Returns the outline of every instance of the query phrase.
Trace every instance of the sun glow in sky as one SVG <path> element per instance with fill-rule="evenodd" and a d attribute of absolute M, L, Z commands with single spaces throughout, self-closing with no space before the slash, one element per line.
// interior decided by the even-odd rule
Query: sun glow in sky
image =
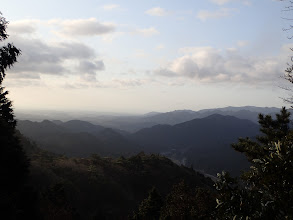
<path fill-rule="evenodd" d="M 252 105 L 259 106 L 273 106 L 280 107 L 285 105 L 280 97 L 286 97 L 287 92 L 279 88 L 285 83 L 281 77 L 291 54 L 290 46 L 293 42 L 287 38 L 290 33 L 281 31 L 291 23 L 281 18 L 287 16 L 282 10 L 287 3 L 270 0 L 150 0 L 145 1 L 127 0 L 123 1 L 63 0 L 22 1 L 18 0 L 2 0 L 0 10 L 9 23 L 7 32 L 11 36 L 7 39 L 23 51 L 17 64 L 8 72 L 4 83 L 16 108 L 32 109 L 79 110 L 122 112 L 171 111 L 177 109 L 188 109 L 197 110 L 205 108 Z"/>

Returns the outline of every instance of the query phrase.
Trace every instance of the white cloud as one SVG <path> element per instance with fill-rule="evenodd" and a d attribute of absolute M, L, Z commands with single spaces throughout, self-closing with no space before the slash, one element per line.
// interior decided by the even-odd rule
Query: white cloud
<path fill-rule="evenodd" d="M 223 5 L 229 3 L 239 2 L 245 5 L 251 5 L 251 1 L 247 0 L 209 0 L 212 2 L 218 5 Z"/>
<path fill-rule="evenodd" d="M 97 71 L 104 70 L 104 62 L 98 59 L 93 49 L 82 43 L 76 42 L 60 42 L 56 43 L 52 42 L 46 42 L 38 39 L 19 37 L 11 37 L 10 39 L 17 47 L 21 49 L 22 53 L 17 62 L 7 75 L 11 78 L 24 79 L 40 79 L 42 74 L 48 75 L 61 76 L 70 75 L 91 76 L 95 77 Z"/>
<path fill-rule="evenodd" d="M 81 61 L 80 61 L 78 66 L 77 69 L 81 74 L 82 78 L 86 80 L 87 81 L 96 81 L 96 72 L 99 71 L 104 70 L 105 68 L 104 62 L 99 60 L 97 61 L 91 61 L 83 60 Z"/>
<path fill-rule="evenodd" d="M 48 22 L 49 24 L 58 26 L 61 30 L 56 32 L 59 34 L 71 37 L 82 36 L 94 36 L 107 34 L 111 33 L 115 31 L 116 25 L 112 23 L 103 23 L 99 22 L 96 18 L 91 18 L 87 19 L 66 20 L 52 20 Z"/>
<path fill-rule="evenodd" d="M 37 31 L 37 25 L 41 24 L 41 21 L 39 20 L 20 20 L 18 21 L 10 22 L 7 29 L 9 33 L 24 34 L 31 34 Z"/>
<path fill-rule="evenodd" d="M 82 81 L 76 81 L 68 83 L 68 82 L 61 86 L 67 89 L 76 89 L 95 88 L 113 88 L 118 89 L 116 88 L 125 89 L 132 87 L 136 87 L 141 86 L 152 83 L 153 81 L 149 79 L 143 79 L 127 78 L 123 79 L 119 78 L 113 78 L 113 79 L 106 81 L 105 80 L 101 82 L 96 80 L 89 80 L 83 81 L 83 79 L 80 80 Z"/>
<path fill-rule="evenodd" d="M 219 5 L 223 5 L 230 2 L 235 2 L 235 0 L 210 0 L 212 2 Z M 236 0 L 237 1 L 239 0 Z"/>
<path fill-rule="evenodd" d="M 140 86 L 144 84 L 145 83 L 144 80 L 138 79 L 116 79 L 112 80 L 112 81 L 111 85 L 108 86 L 112 87 L 127 87 Z"/>
<path fill-rule="evenodd" d="M 31 34 L 35 33 L 39 34 L 41 33 L 37 31 L 40 27 L 44 28 L 48 28 L 52 30 L 52 32 L 58 34 L 59 36 L 66 37 L 74 38 L 80 36 L 95 36 L 99 35 L 106 36 L 106 35 L 116 33 L 116 24 L 108 22 L 101 22 L 94 18 L 89 18 L 87 19 L 73 19 L 69 20 L 69 19 L 64 20 L 60 19 L 42 20 L 31 19 L 14 21 L 9 24 L 7 29 L 9 33 L 18 34 Z"/>
<path fill-rule="evenodd" d="M 202 10 L 198 12 L 197 16 L 200 20 L 205 21 L 209 19 L 214 19 L 219 18 L 226 17 L 230 16 L 238 10 L 231 8 L 220 8 L 219 10 L 213 11 L 206 10 Z"/>
<path fill-rule="evenodd" d="M 159 34 L 159 31 L 154 28 L 155 27 L 151 27 L 149 28 L 141 29 L 137 29 L 134 33 L 142 35 L 146 37 L 148 37 Z"/>
<path fill-rule="evenodd" d="M 145 13 L 151 16 L 164 16 L 168 15 L 168 12 L 164 9 L 159 7 L 155 7 L 150 9 L 146 11 L 145 12 Z"/>
<path fill-rule="evenodd" d="M 121 7 L 117 4 L 110 4 L 102 6 L 103 9 L 107 11 L 113 10 Z"/>
<path fill-rule="evenodd" d="M 261 83 L 272 82 L 282 75 L 282 69 L 283 63 L 279 61 L 282 60 L 281 56 L 277 57 L 249 57 L 243 56 L 238 50 L 224 50 L 224 51 L 211 47 L 201 47 L 195 48 L 183 48 L 179 51 L 185 54 L 171 62 L 167 65 L 159 68 L 154 71 L 155 74 L 167 77 L 175 77 L 191 79 L 201 82 L 231 82 L 252 83 L 256 82 Z"/>

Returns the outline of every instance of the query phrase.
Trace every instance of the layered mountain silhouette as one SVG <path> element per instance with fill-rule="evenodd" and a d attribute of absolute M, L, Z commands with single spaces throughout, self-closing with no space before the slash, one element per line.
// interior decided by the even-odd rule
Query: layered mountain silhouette
<path fill-rule="evenodd" d="M 201 119 L 197 119 L 171 126 L 172 125 L 157 125 L 150 128 L 143 129 L 135 133 L 131 136 L 132 140 L 138 143 L 147 152 L 156 152 L 161 153 L 188 166 L 192 166 L 197 169 L 214 174 L 222 170 L 226 170 L 236 174 L 241 170 L 247 168 L 249 164 L 246 161 L 244 156 L 232 149 L 231 143 L 236 142 L 239 137 L 254 137 L 258 134 L 259 126 L 251 121 L 230 116 L 226 116 L 215 114 Z"/>
<path fill-rule="evenodd" d="M 120 115 L 112 113 L 92 113 L 82 112 L 70 113 L 51 111 L 32 112 L 34 113 L 22 111 L 16 112 L 17 119 L 27 119 L 37 121 L 41 121 L 45 119 L 49 119 L 54 122 L 58 123 L 58 120 L 67 121 L 75 119 L 86 121 L 106 127 L 117 129 L 129 132 L 136 132 L 144 128 L 151 127 L 155 125 L 162 124 L 174 125 L 198 118 L 203 118 L 215 114 L 234 116 L 241 119 L 247 119 L 256 123 L 258 123 L 258 113 L 274 115 L 279 112 L 279 109 L 274 107 L 266 107 L 245 106 L 241 107 L 231 107 L 207 109 L 197 111 L 187 110 L 177 110 L 163 113 L 157 112 L 151 112 L 141 115 Z"/>
<path fill-rule="evenodd" d="M 224 170 L 237 174 L 241 170 L 249 166 L 244 156 L 233 150 L 230 143 L 237 142 L 238 137 L 255 137 L 258 133 L 258 125 L 249 120 L 237 118 L 233 116 L 224 116 L 219 114 L 215 114 L 204 118 L 195 119 L 174 125 L 156 125 L 150 128 L 145 128 L 131 134 L 83 121 L 79 120 L 73 120 L 66 122 L 56 120 L 52 121 L 45 120 L 41 122 L 24 121 L 18 120 L 18 128 L 21 133 L 35 141 L 38 145 L 44 149 L 52 152 L 69 156 L 87 157 L 93 154 L 98 154 L 102 156 L 127 156 L 135 154 L 142 151 L 149 153 L 159 153 L 171 158 L 174 162 L 188 166 L 193 166 L 194 169 L 201 170 L 206 173 L 215 174 Z"/>
<path fill-rule="evenodd" d="M 19 119 L 17 127 L 22 134 L 30 138 L 38 144 L 42 148 L 52 152 L 69 156 L 73 156 L 84 157 L 89 156 L 92 154 L 98 154 L 104 156 L 112 156 L 114 157 L 123 155 L 125 156 L 132 155 L 139 152 L 138 146 L 125 138 L 118 132 L 110 128 L 106 128 L 98 125 L 94 125 L 88 122 L 77 120 L 73 120 L 66 122 L 45 120 L 41 122 L 34 122 L 27 120 L 23 121 Z"/>
<path fill-rule="evenodd" d="M 198 111 L 186 110 L 177 110 L 169 112 L 161 113 L 155 112 L 151 112 L 143 115 L 131 116 L 114 116 L 108 115 L 93 117 L 87 117 L 86 120 L 103 126 L 115 128 L 123 130 L 130 132 L 135 132 L 141 129 L 154 126 L 155 125 L 162 124 L 173 125 L 199 118 L 204 118 L 211 115 L 216 114 L 227 116 L 232 116 L 236 117 L 240 119 L 247 119 L 253 122 L 257 123 L 259 113 L 266 114 L 274 115 L 279 112 L 279 109 L 274 107 L 263 107 L 246 106 L 242 107 L 229 107 L 213 109 L 207 109 Z"/>

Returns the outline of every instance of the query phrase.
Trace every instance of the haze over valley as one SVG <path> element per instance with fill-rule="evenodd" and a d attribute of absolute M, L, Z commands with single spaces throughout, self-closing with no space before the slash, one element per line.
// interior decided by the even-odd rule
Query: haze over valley
<path fill-rule="evenodd" d="M 175 162 L 202 171 L 203 173 L 215 175 L 223 170 L 226 170 L 234 174 L 239 174 L 240 170 L 247 169 L 249 165 L 246 161 L 244 156 L 232 149 L 231 144 L 237 142 L 239 137 L 248 137 L 255 138 L 259 133 L 259 127 L 257 123 L 258 113 L 274 115 L 279 112 L 278 108 L 259 107 L 247 106 L 245 107 L 229 107 L 217 109 L 207 109 L 198 111 L 184 110 L 163 113 L 153 112 L 141 115 L 109 115 L 94 113 L 85 117 L 80 116 L 82 113 L 66 114 L 65 112 L 57 114 L 51 111 L 50 120 L 47 119 L 50 110 L 45 114 L 34 115 L 19 114 L 17 127 L 21 133 L 35 141 L 41 148 L 56 153 L 68 156 L 81 157 L 87 157 L 93 154 L 110 157 L 129 156 L 134 155 L 140 152 L 161 154 L 171 159 Z M 29 116 L 33 120 L 23 120 Z M 81 117 L 82 121 L 76 118 Z"/>
<path fill-rule="evenodd" d="M 38 0 L 19 1 L 1 0 L 0 19 L 0 219 L 81 220 L 167 220 L 179 219 L 222 220 L 231 219 L 236 220 L 293 219 L 293 128 L 292 124 L 293 102 L 293 60 L 292 56 L 293 16 L 293 0 L 193 0 L 188 1 L 164 0 L 132 0 L 98 1 Z"/>

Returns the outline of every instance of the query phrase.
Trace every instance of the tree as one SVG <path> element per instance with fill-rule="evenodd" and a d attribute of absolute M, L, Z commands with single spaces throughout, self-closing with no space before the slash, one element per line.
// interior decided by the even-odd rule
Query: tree
<path fill-rule="evenodd" d="M 161 219 L 193 219 L 195 216 L 195 212 L 194 214 L 195 208 L 195 204 L 196 200 L 195 191 L 194 191 L 183 181 L 181 181 L 181 182 L 173 186 L 172 192 L 167 195 L 165 204 L 164 205 L 162 210 Z"/>
<path fill-rule="evenodd" d="M 162 197 L 161 196 L 155 187 L 153 187 L 149 192 L 148 197 L 142 201 L 139 207 L 138 213 L 135 213 L 133 217 L 133 219 L 148 219 L 150 220 L 159 219 L 161 210 L 163 203 Z"/>
<path fill-rule="evenodd" d="M 290 113 L 283 107 L 280 114 L 276 114 L 276 120 L 269 115 L 265 116 L 260 113 L 259 118 L 260 130 L 264 136 L 259 136 L 256 141 L 246 138 L 241 138 L 238 143 L 232 145 L 234 149 L 245 154 L 252 165 L 248 171 L 243 173 L 240 180 L 231 177 L 225 172 L 218 175 L 219 180 L 216 184 L 216 188 L 219 193 L 217 212 L 219 219 L 225 219 L 229 218 L 240 219 L 293 219 L 293 131 L 289 129 L 290 117 Z"/>
<path fill-rule="evenodd" d="M 282 11 L 286 14 L 282 17 L 285 21 L 289 21 L 291 23 L 293 19 L 292 15 L 293 7 L 293 1 L 291 0 L 278 0 L 281 2 L 286 2 L 287 4 L 285 5 L 283 10 Z M 292 84 L 293 82 L 293 56 L 291 56 L 291 63 L 287 63 L 288 66 L 283 77 L 286 80 L 290 83 Z M 283 28 L 283 31 L 289 32 L 288 37 L 288 39 L 292 39 L 293 37 L 292 31 L 293 29 L 293 25 L 291 24 L 290 24 L 285 28 Z M 285 102 L 291 104 L 291 107 L 293 107 L 293 99 L 292 94 L 290 97 L 284 98 L 283 99 Z M 291 88 L 287 87 L 284 87 L 282 88 L 292 93 L 293 91 Z M 293 48 L 289 48 L 291 49 L 292 52 L 293 50 Z"/>
<path fill-rule="evenodd" d="M 10 43 L 7 44 L 7 45 L 0 48 L 0 86 L 5 76 L 5 71 L 8 69 L 6 68 L 11 68 L 16 61 L 17 63 L 17 58 L 20 54 L 20 50 Z M 4 17 L 2 17 L 2 13 L 0 11 L 0 42 L 8 38 L 8 35 L 6 31 L 7 25 L 8 23 Z"/>
<path fill-rule="evenodd" d="M 20 54 L 20 50 L 16 48 L 13 44 L 8 43 L 8 44 L 0 48 L 0 174 L 1 178 L 0 185 L 0 209 L 1 215 L 7 214 L 7 219 L 11 219 L 25 216 L 25 206 L 28 205 L 24 203 L 25 183 L 28 173 L 28 160 L 15 133 L 16 121 L 13 114 L 12 103 L 7 97 L 8 93 L 2 85 L 2 83 L 5 77 L 7 69 L 12 67 L 15 62 L 17 62 L 17 58 Z M 7 25 L 8 23 L 0 12 L 0 43 L 9 37 L 6 31 Z"/>

